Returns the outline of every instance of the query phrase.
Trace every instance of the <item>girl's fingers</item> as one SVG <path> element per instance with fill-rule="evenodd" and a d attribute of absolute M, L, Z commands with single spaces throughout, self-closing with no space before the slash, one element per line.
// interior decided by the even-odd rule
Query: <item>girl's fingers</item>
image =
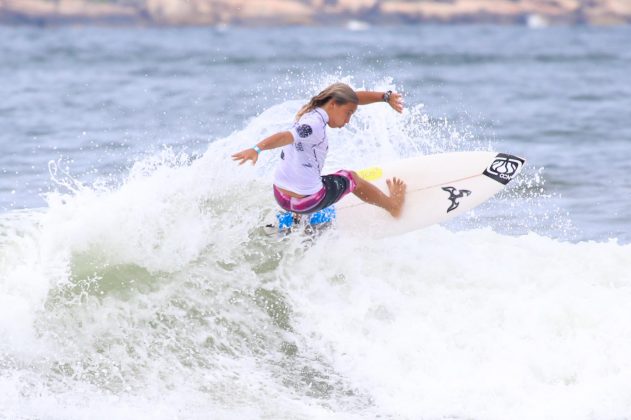
<path fill-rule="evenodd" d="M 239 165 L 242 165 L 249 160 L 251 160 L 253 165 L 256 164 L 257 158 L 258 160 L 258 155 L 253 155 L 248 152 L 250 151 L 243 151 L 232 155 L 232 160 L 238 162 Z"/>
<path fill-rule="evenodd" d="M 401 113 L 404 107 L 402 95 L 396 92 L 393 92 L 391 98 L 390 104 L 393 109 L 400 113 Z"/>

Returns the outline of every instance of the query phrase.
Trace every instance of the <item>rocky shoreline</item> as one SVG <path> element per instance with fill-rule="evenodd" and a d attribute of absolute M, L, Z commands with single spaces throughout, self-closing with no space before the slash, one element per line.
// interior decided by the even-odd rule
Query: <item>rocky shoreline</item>
<path fill-rule="evenodd" d="M 244 26 L 283 25 L 354 25 L 358 27 L 371 24 L 460 23 L 481 23 L 526 24 L 532 26 L 543 26 L 553 24 L 576 24 L 609 25 L 631 23 L 631 0 L 386 0 L 0 0 L 0 24 L 23 24 L 44 26 L 70 24 L 169 26 L 237 25 Z"/>

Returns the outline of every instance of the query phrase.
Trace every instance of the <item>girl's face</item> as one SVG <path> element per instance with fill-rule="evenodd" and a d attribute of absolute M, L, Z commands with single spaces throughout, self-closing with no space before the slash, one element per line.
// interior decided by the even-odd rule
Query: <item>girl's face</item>
<path fill-rule="evenodd" d="M 351 117 L 357 109 L 358 105 L 351 102 L 341 105 L 340 105 L 331 100 L 328 107 L 325 107 L 328 115 L 329 119 L 328 125 L 332 128 L 342 128 L 349 122 Z"/>

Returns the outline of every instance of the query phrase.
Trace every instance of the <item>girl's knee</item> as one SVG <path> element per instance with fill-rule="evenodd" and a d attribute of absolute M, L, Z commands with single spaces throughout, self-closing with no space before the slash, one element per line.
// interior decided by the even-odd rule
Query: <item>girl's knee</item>
<path fill-rule="evenodd" d="M 356 189 L 359 186 L 363 185 L 365 181 L 363 179 L 357 172 L 350 170 L 352 171 L 348 171 L 352 179 L 353 185 L 354 183 L 354 188 L 352 189 Z"/>
<path fill-rule="evenodd" d="M 366 182 L 356 171 L 350 171 L 351 177 L 352 175 L 353 181 L 357 184 L 362 184 Z"/>

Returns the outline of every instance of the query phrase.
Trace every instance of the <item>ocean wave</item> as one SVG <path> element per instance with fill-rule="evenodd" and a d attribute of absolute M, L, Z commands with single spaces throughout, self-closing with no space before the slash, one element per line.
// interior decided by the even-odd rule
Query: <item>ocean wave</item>
<path fill-rule="evenodd" d="M 545 232 L 563 219 L 547 201 L 540 171 L 524 172 L 524 181 L 457 225 L 438 226 L 383 240 L 370 239 L 357 232 L 344 236 L 333 228 L 316 239 L 295 234 L 283 239 L 265 234 L 261 228 L 276 212 L 270 188 L 276 154 L 265 151 L 257 165 L 237 167 L 228 156 L 292 122 L 298 103 L 291 101 L 273 106 L 230 135 L 213 141 L 203 155 L 191 156 L 168 150 L 136 162 L 120 185 L 98 182 L 88 185 L 50 166 L 59 190 L 48 195 L 48 208 L 3 214 L 0 224 L 0 333 L 5 339 L 0 345 L 0 401 L 10 415 L 50 418 L 139 418 L 238 418 L 453 418 L 520 419 L 543 418 L 550 413 L 559 419 L 622 417 L 629 412 L 631 331 L 619 320 L 629 318 L 629 246 L 615 242 L 570 242 Z M 349 130 L 331 133 L 330 167 L 359 167 L 383 160 L 444 151 L 491 148 L 446 121 L 430 119 L 419 105 L 398 116 L 361 108 Z M 506 232 L 503 222 L 520 219 L 520 207 L 529 207 L 542 218 L 522 224 L 523 234 Z"/>

